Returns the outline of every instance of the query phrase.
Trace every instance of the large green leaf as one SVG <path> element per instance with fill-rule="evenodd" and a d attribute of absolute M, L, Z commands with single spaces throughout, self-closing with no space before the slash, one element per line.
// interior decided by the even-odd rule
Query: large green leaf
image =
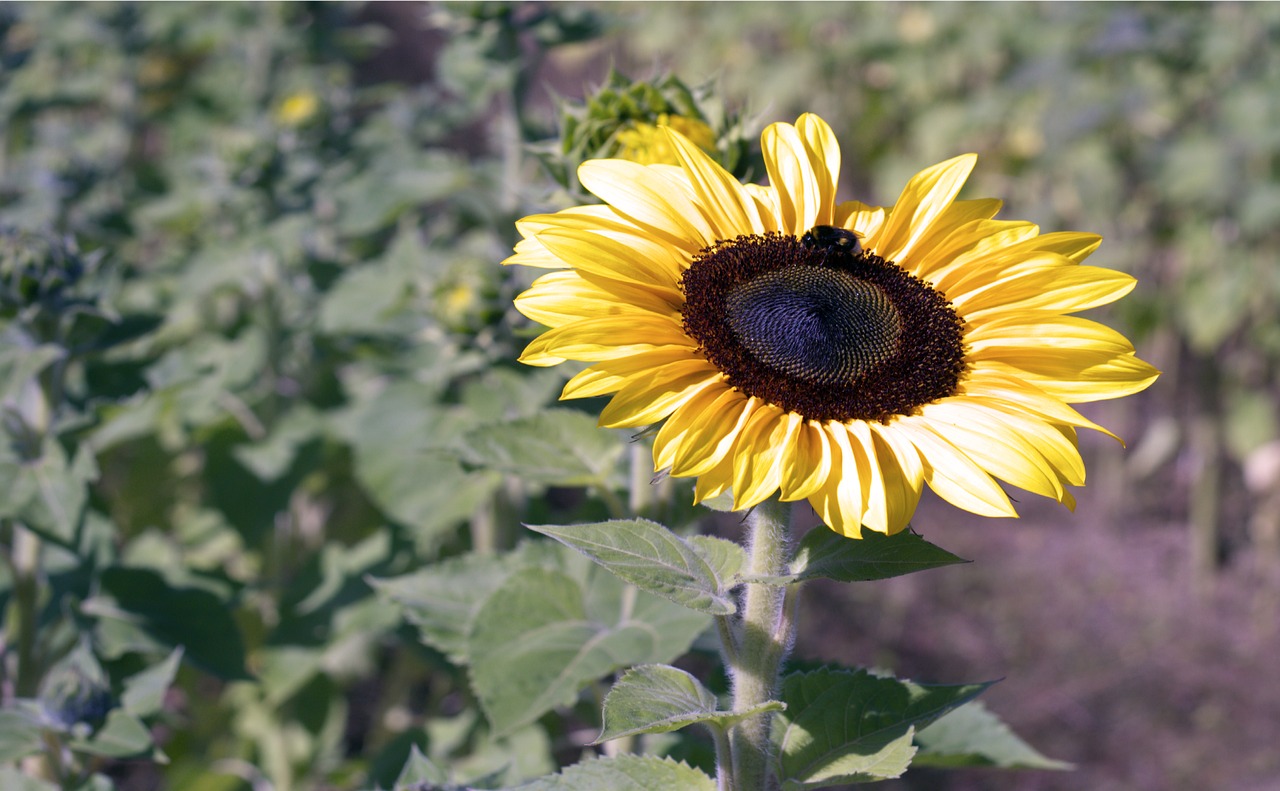
<path fill-rule="evenodd" d="M 467 663 L 467 642 L 475 616 L 490 595 L 501 586 L 516 566 L 514 560 L 493 556 L 468 555 L 447 560 L 401 577 L 371 580 L 372 584 L 379 593 L 400 604 L 409 620 L 417 625 L 424 642 L 442 652 L 458 665 Z"/>
<path fill-rule="evenodd" d="M 781 696 L 788 708 L 773 717 L 772 739 L 777 751 L 779 773 L 785 789 L 817 788 L 843 783 L 870 782 L 900 776 L 910 763 L 917 749 L 911 744 L 915 731 L 976 696 L 991 685 L 926 686 L 891 678 L 876 677 L 862 670 L 825 669 L 789 675 L 783 680 Z"/>
<path fill-rule="evenodd" d="M 642 733 L 662 733 L 676 730 L 699 722 L 718 729 L 726 729 L 739 720 L 760 713 L 785 708 L 779 701 L 769 701 L 746 710 L 733 712 L 717 710 L 717 698 L 692 675 L 678 668 L 665 665 L 649 664 L 631 668 L 612 687 L 604 702 L 602 731 L 596 743 Z"/>
<path fill-rule="evenodd" d="M 500 475 L 487 471 L 469 472 L 460 465 L 459 454 L 461 435 L 473 421 L 463 412 L 438 406 L 440 383 L 398 382 L 357 405 L 349 412 L 335 418 L 335 430 L 353 444 L 356 476 L 378 508 L 408 528 L 425 550 L 432 547 L 489 498 L 501 482 Z"/>
<path fill-rule="evenodd" d="M 979 701 L 971 701 L 940 718 L 916 734 L 915 741 L 919 748 L 915 761 L 916 765 L 945 767 L 986 766 L 1014 769 L 1067 770 L 1073 768 L 1071 764 L 1046 757 L 1017 736 Z"/>
<path fill-rule="evenodd" d="M 546 409 L 532 416 L 482 426 L 467 433 L 468 457 L 474 464 L 520 477 L 527 481 L 563 486 L 606 485 L 625 447 L 616 436 L 599 428 L 595 418 L 581 412 L 565 409 Z"/>
<path fill-rule="evenodd" d="M 117 656 L 128 651 L 170 650 L 181 645 L 188 661 L 221 678 L 231 680 L 250 678 L 245 665 L 245 650 L 238 626 L 232 616 L 228 602 L 207 590 L 172 586 L 157 572 L 145 569 L 116 567 L 104 570 L 100 578 L 100 592 L 82 604 L 83 613 L 99 618 L 97 640 L 107 656 Z"/>
<path fill-rule="evenodd" d="M 507 790 L 515 791 L 715 791 L 716 785 L 714 779 L 697 769 L 670 759 L 647 756 L 622 755 L 613 758 L 590 759 L 566 768 L 554 776 L 539 779 Z"/>
<path fill-rule="evenodd" d="M 791 574 L 778 581 L 795 582 L 822 577 L 844 582 L 879 580 L 966 561 L 926 541 L 913 531 L 905 530 L 890 536 L 865 530 L 861 539 L 848 539 L 822 525 L 810 531 L 801 541 L 790 569 Z"/>
<path fill-rule="evenodd" d="M 744 563 L 743 550 L 729 542 L 723 542 L 737 551 L 735 555 L 718 543 L 696 545 L 686 541 L 662 525 L 642 519 L 564 526 L 526 526 L 532 530 L 551 537 L 580 552 L 627 582 L 686 607 L 713 615 L 729 615 L 737 610 L 730 591 L 734 582 L 732 575 Z M 706 554 L 714 554 L 719 566 L 708 561 Z"/>
<path fill-rule="evenodd" d="M 511 575 L 487 599 L 476 616 L 467 649 L 474 689 L 497 734 L 507 733 L 555 707 L 573 703 L 580 688 L 626 665 L 669 661 L 685 651 L 707 624 L 709 618 L 645 593 L 626 588 L 617 578 L 602 572 L 583 578 L 552 569 L 526 568 Z"/>
<path fill-rule="evenodd" d="M 33 712 L 27 709 L 15 709 L 0 710 L 0 763 L 16 761 L 39 752 L 44 748 L 43 733 L 43 726 Z"/>

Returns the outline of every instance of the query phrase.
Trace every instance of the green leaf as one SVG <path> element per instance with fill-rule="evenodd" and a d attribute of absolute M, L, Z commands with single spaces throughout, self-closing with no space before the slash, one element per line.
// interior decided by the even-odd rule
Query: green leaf
<path fill-rule="evenodd" d="M 250 678 L 245 666 L 244 644 L 227 602 L 207 590 L 175 587 L 154 571 L 146 569 L 114 567 L 105 570 L 100 577 L 100 592 L 82 604 L 82 612 L 99 618 L 98 638 L 108 656 L 118 656 L 128 651 L 170 650 L 178 646 L 184 647 L 186 659 L 218 677 L 228 680 L 244 680 Z"/>
<path fill-rule="evenodd" d="M 17 709 L 0 710 L 0 762 L 16 761 L 44 750 L 44 743 L 42 737 L 42 725 L 31 712 Z"/>
<path fill-rule="evenodd" d="M 844 582 L 879 580 L 944 566 L 968 562 L 926 541 L 913 531 L 907 530 L 889 536 L 865 530 L 861 539 L 851 539 L 838 534 L 823 525 L 810 531 L 801 542 L 791 567 L 791 574 L 778 580 L 784 582 L 796 582 L 822 577 Z"/>
<path fill-rule="evenodd" d="M 32 777 L 14 768 L 0 767 L 0 787 L 8 791 L 59 791 L 59 787 L 52 783 Z"/>
<path fill-rule="evenodd" d="M 613 758 L 590 759 L 566 768 L 556 775 L 539 779 L 507 790 L 509 791 L 673 791 L 715 791 L 716 783 L 710 776 L 681 762 L 649 756 L 621 755 Z"/>
<path fill-rule="evenodd" d="M 595 418 L 581 412 L 565 409 L 546 409 L 532 416 L 483 426 L 468 432 L 469 460 L 480 466 L 517 476 L 527 481 L 562 486 L 605 485 L 626 447 L 611 433 L 600 429 Z"/>
<path fill-rule="evenodd" d="M 502 480 L 490 471 L 468 472 L 461 467 L 457 445 L 469 420 L 466 415 L 437 406 L 438 395 L 436 386 L 417 382 L 403 382 L 389 386 L 336 420 L 334 430 L 352 443 L 357 477 L 376 505 L 391 517 L 411 530 L 421 547 L 430 548 L 489 499 Z"/>
<path fill-rule="evenodd" d="M 467 661 L 467 642 L 475 616 L 490 595 L 497 590 L 512 572 L 515 565 L 502 557 L 469 555 L 447 560 L 405 576 L 369 581 L 378 592 L 401 605 L 407 618 L 418 626 L 424 642 L 443 653 L 456 664 L 465 665 Z"/>
<path fill-rule="evenodd" d="M 863 670 L 823 669 L 789 675 L 783 681 L 781 697 L 788 708 L 774 717 L 771 736 L 777 750 L 779 773 L 785 789 L 815 788 L 844 783 L 867 782 L 900 776 L 908 767 L 916 751 L 911 742 L 916 730 L 983 692 L 990 684 L 927 686 L 891 678 L 876 677 Z"/>
<path fill-rule="evenodd" d="M 172 684 L 182 657 L 183 649 L 179 647 L 174 649 L 166 659 L 139 673 L 132 676 L 124 682 L 124 687 L 120 699 L 121 706 L 125 712 L 138 717 L 147 717 L 162 711 L 164 695 Z"/>
<path fill-rule="evenodd" d="M 98 479 L 98 471 L 93 454 L 87 445 L 80 445 L 70 460 L 60 442 L 51 436 L 40 443 L 37 458 L 21 459 L 14 455 L 8 441 L 0 442 L 0 517 L 12 517 L 22 522 L 43 537 L 69 548 L 75 547 L 76 535 L 87 500 L 89 484 Z"/>
<path fill-rule="evenodd" d="M 580 552 L 622 579 L 642 589 L 694 610 L 714 615 L 729 615 L 737 610 L 730 592 L 731 578 L 721 576 L 721 570 L 735 567 L 732 552 L 717 544 L 704 544 L 702 552 L 660 524 L 640 519 L 612 521 L 570 526 L 526 526 L 532 530 L 544 534 Z M 704 553 L 714 553 L 724 568 L 718 569 L 704 557 Z M 735 564 L 739 567 L 744 561 L 740 556 Z M 741 557 L 742 550 L 729 542 L 724 542 L 735 547 Z"/>
<path fill-rule="evenodd" d="M 151 751 L 153 743 L 150 731 L 140 719 L 120 709 L 115 709 L 110 712 L 104 725 L 96 731 L 89 740 L 73 740 L 70 744 L 72 749 L 94 755 L 115 758 L 125 758 L 143 755 Z"/>
<path fill-rule="evenodd" d="M 650 664 L 631 668 L 613 686 L 604 702 L 602 731 L 595 743 L 642 733 L 661 733 L 677 730 L 693 723 L 703 723 L 722 730 L 743 718 L 767 711 L 776 711 L 785 707 L 779 701 L 770 701 L 743 711 L 734 712 L 718 711 L 716 696 L 704 687 L 694 676 L 680 669 L 666 665 Z"/>
<path fill-rule="evenodd" d="M 324 420 L 309 406 L 303 404 L 291 408 L 273 429 L 268 437 L 261 442 L 235 447 L 232 455 L 261 481 L 270 482 L 277 480 L 289 470 L 299 449 L 322 433 Z"/>
<path fill-rule="evenodd" d="M 989 766 L 1012 769 L 1067 770 L 1074 768 L 1071 764 L 1046 757 L 1017 736 L 979 701 L 971 701 L 940 718 L 916 734 L 916 744 L 920 748 L 914 763 L 919 766 L 954 767 Z"/>
<path fill-rule="evenodd" d="M 541 568 L 529 568 L 514 573 L 487 599 L 476 617 L 468 645 L 473 687 L 496 733 L 505 734 L 556 707 L 572 703 L 582 687 L 624 666 L 641 663 L 669 661 L 684 652 L 709 621 L 706 616 L 689 611 L 658 598 L 625 587 L 617 578 L 602 572 L 580 580 L 564 572 Z"/>
<path fill-rule="evenodd" d="M 447 782 L 448 778 L 444 770 L 429 760 L 419 749 L 417 745 L 412 745 L 410 755 L 395 783 L 394 790 L 399 791 L 406 789 L 415 789 L 435 784 L 442 784 Z"/>

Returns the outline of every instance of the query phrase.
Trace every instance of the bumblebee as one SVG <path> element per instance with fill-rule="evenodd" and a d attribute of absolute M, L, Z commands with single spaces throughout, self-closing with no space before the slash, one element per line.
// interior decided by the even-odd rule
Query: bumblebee
<path fill-rule="evenodd" d="M 860 235 L 853 231 L 829 225 L 817 225 L 805 233 L 801 238 L 802 245 L 810 249 L 844 252 L 852 256 L 859 255 L 863 250 L 860 240 Z"/>

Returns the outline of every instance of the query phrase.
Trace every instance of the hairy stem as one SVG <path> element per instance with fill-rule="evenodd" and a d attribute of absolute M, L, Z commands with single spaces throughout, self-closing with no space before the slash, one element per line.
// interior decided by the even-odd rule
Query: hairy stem
<path fill-rule="evenodd" d="M 794 623 L 788 608 L 788 587 L 747 582 L 743 598 L 736 651 L 729 668 L 733 686 L 733 710 L 739 711 L 759 705 L 775 698 L 780 666 L 792 642 Z M 731 731 L 730 740 L 733 762 L 733 788 L 752 791 L 775 788 L 769 732 L 770 714 L 763 713 L 741 720 Z M 748 519 L 748 574 L 755 577 L 774 576 L 784 573 L 790 550 L 785 505 L 769 500 L 754 509 Z"/>

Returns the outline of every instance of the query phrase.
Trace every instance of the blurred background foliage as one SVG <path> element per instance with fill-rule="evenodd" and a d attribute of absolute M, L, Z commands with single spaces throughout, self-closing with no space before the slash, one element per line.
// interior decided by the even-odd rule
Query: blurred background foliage
<path fill-rule="evenodd" d="M 572 164 L 614 143 L 580 122 L 575 147 L 558 144 L 557 96 L 580 103 L 617 72 L 643 78 L 670 72 L 696 88 L 637 95 L 641 111 L 701 115 L 725 164 L 757 179 L 746 145 L 765 123 L 816 111 L 833 124 L 844 153 L 844 195 L 886 205 L 919 168 L 967 150 L 981 155 L 968 194 L 1005 198 L 1005 216 L 1107 237 L 1094 262 L 1138 275 L 1139 289 L 1108 314 L 1166 375 L 1144 395 L 1087 410 L 1130 441 L 1129 452 L 1087 438 L 1094 471 L 1077 518 L 1027 505 L 1028 520 L 1010 531 L 925 504 L 916 525 L 946 547 L 986 561 L 950 588 L 911 581 L 821 601 L 800 646 L 828 658 L 904 665 L 936 680 L 1018 674 L 1038 660 L 1044 686 L 1074 683 L 1075 718 L 1013 693 L 1000 707 L 1033 742 L 1082 767 L 1063 776 L 909 775 L 897 788 L 1269 789 L 1280 769 L 1274 746 L 1280 703 L 1255 661 L 1280 649 L 1275 606 L 1280 550 L 1280 83 L 1280 6 L 1273 4 L 480 4 L 6 4 L 0 7 L 0 531 L 0 598 L 5 614 L 0 786 L 44 790 L 37 773 L 71 788 L 279 789 L 392 787 L 416 747 L 453 777 L 516 783 L 576 759 L 595 732 L 595 687 L 574 708 L 491 735 L 468 687 L 469 667 L 421 618 L 405 580 L 430 567 L 433 596 L 482 579 L 468 563 L 518 544 L 520 525 L 606 518 L 638 508 L 678 527 L 696 519 L 681 483 L 650 487 L 643 444 L 595 429 L 589 405 L 550 408 L 566 375 L 513 363 L 533 329 L 509 307 L 530 273 L 503 270 L 519 217 L 577 201 Z M 1029 559 L 1023 586 L 1072 584 L 1084 599 L 1015 594 L 996 570 Z M 43 732 L 66 748 L 67 766 L 33 765 Z M 954 615 L 957 607 L 995 613 L 979 626 Z M 579 580 L 561 558 L 528 560 Z M 1130 685 L 1142 667 L 1155 667 L 1159 683 Z M 1115 650 L 1110 669 L 1086 657 Z M 977 646 L 965 626 L 992 630 Z M 1100 599 L 1126 606 L 1088 614 Z"/>

